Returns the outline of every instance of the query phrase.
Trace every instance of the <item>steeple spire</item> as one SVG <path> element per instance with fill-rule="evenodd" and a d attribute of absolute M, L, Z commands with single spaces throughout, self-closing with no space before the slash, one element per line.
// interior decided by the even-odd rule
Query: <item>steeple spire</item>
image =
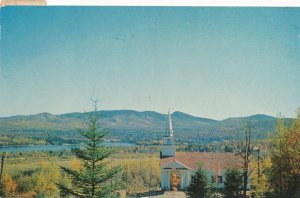
<path fill-rule="evenodd" d="M 168 130 L 169 134 L 167 134 L 171 137 L 173 137 L 173 133 L 172 122 L 170 111 L 169 109 L 168 114 L 169 127 Z"/>
<path fill-rule="evenodd" d="M 176 155 L 176 151 L 174 141 L 173 133 L 172 120 L 170 110 L 169 108 L 168 115 L 168 119 L 167 124 L 168 122 L 168 128 L 167 126 L 165 137 L 163 139 L 163 144 L 161 153 L 161 157 L 169 157 L 174 156 Z"/>

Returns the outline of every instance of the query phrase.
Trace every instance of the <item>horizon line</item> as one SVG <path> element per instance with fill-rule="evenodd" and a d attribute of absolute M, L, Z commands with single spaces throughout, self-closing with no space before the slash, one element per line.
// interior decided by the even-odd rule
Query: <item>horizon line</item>
<path fill-rule="evenodd" d="M 196 115 L 181 111 L 177 110 L 171 113 L 171 115 L 176 112 L 184 113 L 185 114 L 195 117 L 220 121 L 227 119 L 234 118 L 244 118 L 253 116 L 258 115 L 262 115 L 269 116 L 274 118 L 278 118 L 280 116 L 283 118 L 291 119 L 295 119 L 298 117 L 286 117 L 281 113 L 279 112 L 277 116 L 272 115 L 264 113 L 259 113 L 237 116 L 231 116 L 221 119 L 217 119 L 209 117 Z M 0 120 L 2 118 L 8 118 L 18 116 L 32 116 L 42 114 L 49 114 L 57 116 L 68 114 L 77 113 L 86 113 L 93 112 L 93 110 L 89 111 L 76 111 L 60 113 L 42 112 L 30 114 L 17 114 L 5 116 L 0 116 Z M 102 110 L 97 110 L 97 112 L 106 111 L 133 111 L 141 113 L 146 112 L 153 112 L 165 115 L 169 114 L 167 113 L 163 113 L 159 111 L 149 110 L 143 110 L 125 109 L 100 109 Z"/>

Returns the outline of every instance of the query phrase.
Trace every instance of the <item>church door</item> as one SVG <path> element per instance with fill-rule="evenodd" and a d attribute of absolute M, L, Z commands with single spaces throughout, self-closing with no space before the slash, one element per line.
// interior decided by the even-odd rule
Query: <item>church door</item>
<path fill-rule="evenodd" d="M 180 185 L 181 181 L 180 178 L 180 174 L 176 171 L 172 171 L 170 175 L 170 186 L 171 190 L 176 191 L 179 189 L 180 189 Z"/>

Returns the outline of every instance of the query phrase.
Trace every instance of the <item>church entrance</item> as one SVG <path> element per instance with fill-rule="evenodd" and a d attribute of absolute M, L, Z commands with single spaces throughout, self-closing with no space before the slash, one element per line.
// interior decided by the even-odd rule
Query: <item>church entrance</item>
<path fill-rule="evenodd" d="M 171 190 L 176 191 L 179 189 L 180 189 L 180 182 L 181 184 L 180 177 L 180 173 L 178 171 L 174 170 L 173 170 L 170 175 L 170 186 Z"/>

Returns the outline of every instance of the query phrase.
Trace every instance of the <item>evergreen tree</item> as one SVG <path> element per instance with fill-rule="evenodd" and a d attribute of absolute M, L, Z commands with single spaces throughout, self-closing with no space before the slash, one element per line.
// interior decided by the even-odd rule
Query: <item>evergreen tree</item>
<path fill-rule="evenodd" d="M 241 188 L 243 185 L 243 176 L 242 174 L 239 170 L 235 169 L 228 169 L 225 174 L 225 178 L 224 185 L 225 196 L 229 198 L 236 198 L 240 197 Z"/>
<path fill-rule="evenodd" d="M 202 166 L 199 166 L 196 173 L 191 177 L 191 181 L 190 185 L 187 190 L 188 195 L 193 198 L 204 198 L 209 192 L 209 182 L 206 173 L 203 169 Z"/>
<path fill-rule="evenodd" d="M 95 101 L 95 111 L 88 114 L 89 118 L 89 122 L 87 130 L 81 131 L 81 135 L 83 135 L 86 140 L 82 149 L 78 148 L 73 150 L 77 158 L 82 162 L 82 166 L 79 170 L 62 167 L 61 168 L 72 182 L 72 187 L 68 187 L 63 184 L 57 184 L 60 190 L 62 195 L 73 195 L 77 197 L 92 198 L 100 197 L 103 198 L 107 197 L 111 197 L 117 186 L 112 180 L 117 174 L 121 169 L 118 167 L 109 168 L 106 159 L 110 157 L 113 153 L 112 149 L 103 146 L 103 139 L 107 133 L 100 128 L 99 121 L 99 112 L 97 112 L 97 104 Z"/>

